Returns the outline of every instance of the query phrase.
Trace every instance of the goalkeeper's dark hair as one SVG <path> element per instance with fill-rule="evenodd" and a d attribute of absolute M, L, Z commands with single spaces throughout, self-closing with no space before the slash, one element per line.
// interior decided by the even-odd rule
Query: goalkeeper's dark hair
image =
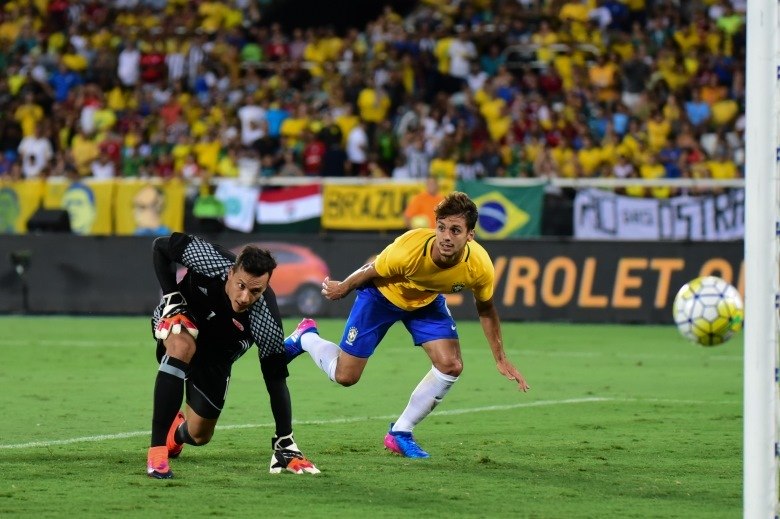
<path fill-rule="evenodd" d="M 478 210 L 476 204 L 470 199 L 468 195 L 462 192 L 454 191 L 445 197 L 435 208 L 435 215 L 437 220 L 453 216 L 463 216 L 466 222 L 467 230 L 470 231 L 474 229 L 477 223 L 478 217 Z"/>
<path fill-rule="evenodd" d="M 270 275 L 277 266 L 277 262 L 269 251 L 252 245 L 246 245 L 238 256 L 233 267 L 234 272 L 241 268 L 250 275 L 257 276 L 261 276 L 267 273 Z"/>

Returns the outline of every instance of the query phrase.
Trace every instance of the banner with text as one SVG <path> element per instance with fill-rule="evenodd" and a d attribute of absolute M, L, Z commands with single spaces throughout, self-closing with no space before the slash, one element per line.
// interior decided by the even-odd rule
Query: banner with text
<path fill-rule="evenodd" d="M 483 241 L 495 267 L 494 302 L 503 321 L 654 323 L 665 324 L 673 335 L 672 303 L 681 285 L 698 276 L 717 275 L 738 288 L 744 295 L 744 247 L 742 241 L 716 242 L 639 242 L 548 240 L 542 239 L 527 240 L 511 239 Z M 7 235 L 0 240 L 0 253 L 29 249 L 34 267 L 28 271 L 29 311 L 36 313 L 149 314 L 159 300 L 159 285 L 150 261 L 151 239 L 147 237 L 87 237 L 55 233 L 43 235 Z M 274 236 L 275 248 L 279 265 L 271 282 L 284 316 L 312 315 L 345 318 L 349 313 L 354 292 L 342 300 L 329 302 L 318 297 L 297 297 L 316 286 L 329 272 L 332 279 L 343 279 L 385 247 L 393 237 L 367 233 L 334 233 L 328 237 L 311 235 L 302 248 L 300 234 L 291 233 Z M 19 311 L 25 287 L 10 261 L 0 262 L 0 312 Z M 448 308 L 456 319 L 478 319 L 472 296 L 465 291 L 446 295 Z M 226 248 L 236 248 L 269 239 L 266 233 L 250 235 L 230 232 L 212 238 Z M 118 275 L 132 282 L 115 291 Z M 524 338 L 505 338 L 516 342 Z"/>
<path fill-rule="evenodd" d="M 405 228 L 403 212 L 410 198 L 421 191 L 421 186 L 417 184 L 385 185 L 331 185 L 325 184 L 323 193 L 322 224 L 323 229 L 338 230 L 396 230 Z"/>
<path fill-rule="evenodd" d="M 722 194 L 709 196 L 684 196 L 667 199 L 641 199 L 617 195 L 611 192 L 591 189 L 576 192 L 574 212 L 574 237 L 578 239 L 597 239 L 664 241 L 716 241 L 739 240 L 744 237 L 744 214 L 745 194 L 744 189 L 732 189 Z"/>
<path fill-rule="evenodd" d="M 475 203 L 479 211 L 479 217 L 476 229 L 478 238 L 485 239 L 502 239 L 512 237 L 540 236 L 541 232 L 541 219 L 544 191 L 544 185 L 525 187 L 503 187 L 495 186 L 478 181 L 458 182 L 458 190 L 465 192 Z"/>
<path fill-rule="evenodd" d="M 44 181 L 40 179 L 32 180 L 8 182 L 0 182 L 0 234 L 22 234 L 27 232 L 27 222 L 39 207 L 43 198 L 44 188 Z"/>

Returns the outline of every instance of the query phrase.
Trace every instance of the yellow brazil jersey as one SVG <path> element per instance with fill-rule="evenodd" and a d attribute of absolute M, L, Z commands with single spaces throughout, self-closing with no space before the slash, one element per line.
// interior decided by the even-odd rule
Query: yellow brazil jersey
<path fill-rule="evenodd" d="M 207 170 L 212 172 L 217 169 L 219 158 L 219 154 L 221 150 L 221 142 L 216 139 L 212 141 L 200 141 L 193 146 L 193 152 L 195 153 L 198 164 Z"/>
<path fill-rule="evenodd" d="M 457 165 L 455 161 L 447 157 L 437 157 L 432 159 L 429 165 L 429 174 L 440 179 L 450 179 L 454 180 L 456 177 L 456 169 Z"/>
<path fill-rule="evenodd" d="M 491 259 L 483 247 L 474 241 L 467 243 L 460 261 L 451 267 L 444 269 L 436 265 L 431 258 L 435 237 L 435 231 L 431 229 L 415 229 L 406 232 L 385 248 L 375 259 L 374 266 L 381 278 L 374 279 L 375 286 L 390 302 L 402 309 L 411 311 L 422 307 L 433 301 L 438 294 L 458 293 L 465 289 L 470 289 L 478 301 L 487 301 L 493 296 L 494 270 Z"/>
<path fill-rule="evenodd" d="M 712 121 L 715 125 L 720 126 L 727 124 L 739 114 L 739 107 L 736 101 L 732 99 L 724 99 L 716 102 L 711 106 Z"/>
<path fill-rule="evenodd" d="M 642 164 L 639 169 L 640 177 L 646 179 L 660 179 L 665 177 L 666 173 L 665 168 L 659 163 Z M 670 186 L 660 186 L 658 187 L 652 187 L 649 191 L 653 198 L 669 198 L 672 194 Z"/>
<path fill-rule="evenodd" d="M 449 48 L 453 40 L 454 39 L 448 36 L 438 40 L 434 47 L 433 54 L 438 63 L 438 71 L 444 74 L 448 74 L 450 65 L 449 60 Z"/>
<path fill-rule="evenodd" d="M 341 131 L 342 135 L 342 143 L 346 144 L 348 136 L 350 132 L 359 122 L 359 117 L 355 115 L 340 115 L 335 118 L 335 123 Z"/>
<path fill-rule="evenodd" d="M 738 170 L 736 164 L 730 160 L 722 160 L 724 161 L 710 160 L 706 164 L 710 171 L 711 178 L 721 180 L 738 178 L 739 176 Z"/>
<path fill-rule="evenodd" d="M 292 143 L 297 143 L 302 137 L 304 131 L 311 121 L 306 117 L 292 117 L 284 120 L 280 128 L 280 132 L 283 138 L 287 139 Z"/>
<path fill-rule="evenodd" d="M 30 136 L 34 134 L 39 121 L 43 119 L 44 115 L 43 108 L 35 104 L 26 103 L 19 106 L 14 113 L 14 118 L 21 126 L 23 136 Z"/>
<path fill-rule="evenodd" d="M 389 97 L 385 95 L 378 95 L 378 91 L 372 88 L 366 88 L 360 91 L 357 101 L 360 117 L 365 121 L 378 123 L 385 119 L 386 115 L 391 103 Z"/>
<path fill-rule="evenodd" d="M 598 147 L 592 147 L 588 148 L 581 148 L 576 154 L 582 168 L 583 175 L 587 177 L 592 177 L 597 173 L 602 161 L 602 150 Z"/>

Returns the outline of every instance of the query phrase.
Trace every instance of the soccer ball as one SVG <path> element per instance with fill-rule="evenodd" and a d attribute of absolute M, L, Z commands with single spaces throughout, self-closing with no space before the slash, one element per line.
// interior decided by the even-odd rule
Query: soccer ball
<path fill-rule="evenodd" d="M 741 329 L 743 320 L 743 304 L 738 290 L 723 279 L 714 276 L 698 277 L 682 286 L 675 297 L 673 307 L 673 318 L 682 336 L 691 341 L 704 346 L 712 346 L 724 343 L 731 338 L 734 333 Z"/>

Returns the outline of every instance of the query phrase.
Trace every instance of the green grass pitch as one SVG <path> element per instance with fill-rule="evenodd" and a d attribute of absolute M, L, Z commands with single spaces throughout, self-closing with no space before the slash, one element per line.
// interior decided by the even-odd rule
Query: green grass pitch
<path fill-rule="evenodd" d="M 346 389 L 328 381 L 305 354 L 290 365 L 296 440 L 323 472 L 319 475 L 268 474 L 272 420 L 254 348 L 235 365 L 227 405 L 211 444 L 197 448 L 188 446 L 172 466 L 177 477 L 169 481 L 149 480 L 144 473 L 156 363 L 147 318 L 0 317 L 0 517 L 332 517 L 647 518 L 739 518 L 742 507 L 742 334 L 723 346 L 707 349 L 684 342 L 673 326 L 641 326 L 504 323 L 505 346 L 510 357 L 527 378 L 532 388 L 526 395 L 498 374 L 477 322 L 459 322 L 465 371 L 441 406 L 414 432 L 432 459 L 410 461 L 387 453 L 381 443 L 387 428 L 405 406 L 410 393 L 430 364 L 399 324 L 389 332 L 357 385 Z M 340 338 L 342 320 L 321 320 L 321 334 L 333 340 Z M 289 331 L 297 321 L 286 320 Z"/>

